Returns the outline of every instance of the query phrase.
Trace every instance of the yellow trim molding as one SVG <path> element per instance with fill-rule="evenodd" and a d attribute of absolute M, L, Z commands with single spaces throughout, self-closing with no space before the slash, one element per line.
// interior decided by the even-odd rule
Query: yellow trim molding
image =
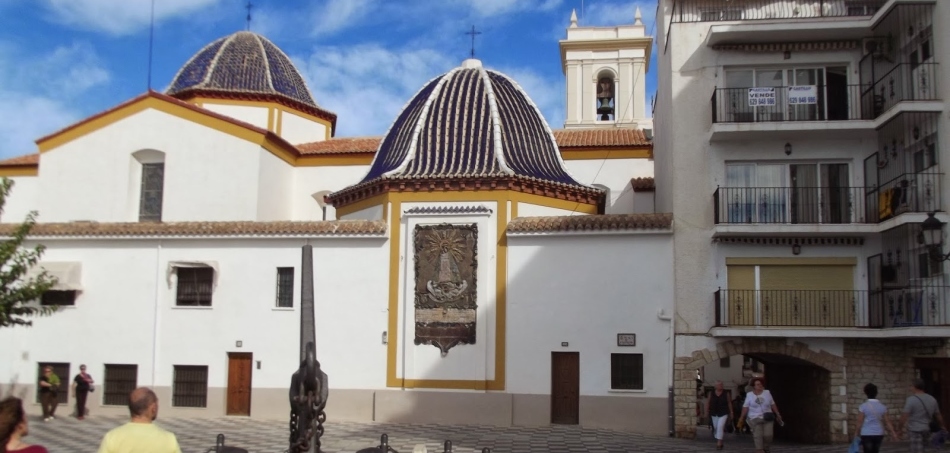
<path fill-rule="evenodd" d="M 39 171 L 38 166 L 16 166 L 0 167 L 0 177 L 10 177 L 33 176 L 38 176 Z"/>
<path fill-rule="evenodd" d="M 372 162 L 374 153 L 361 153 L 359 154 L 312 154 L 298 156 L 294 166 L 301 167 L 339 166 L 353 166 L 364 165 L 369 166 Z"/>
<path fill-rule="evenodd" d="M 561 150 L 562 159 L 566 161 L 571 160 L 592 160 L 615 159 L 634 159 L 639 158 L 648 159 L 653 158 L 653 154 L 652 149 L 648 148 L 624 149 L 610 150 L 612 149 L 595 149 L 588 150 Z"/>
<path fill-rule="evenodd" d="M 849 265 L 853 266 L 857 264 L 857 258 L 853 257 L 797 258 L 769 257 L 753 258 L 726 257 L 726 265 Z"/>

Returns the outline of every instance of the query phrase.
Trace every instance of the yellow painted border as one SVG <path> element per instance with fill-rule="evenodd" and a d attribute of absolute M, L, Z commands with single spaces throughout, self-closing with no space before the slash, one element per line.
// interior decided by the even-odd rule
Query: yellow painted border
<path fill-rule="evenodd" d="M 340 166 L 349 166 L 364 165 L 369 166 L 372 162 L 374 153 L 361 153 L 359 154 L 318 154 L 302 155 L 297 158 L 294 166 L 301 167 Z"/>
<path fill-rule="evenodd" d="M 853 265 L 857 265 L 857 257 L 832 257 L 798 258 L 766 257 L 754 258 L 726 257 L 726 265 Z"/>
<path fill-rule="evenodd" d="M 327 140 L 332 136 L 332 124 L 327 120 L 305 112 L 300 111 L 276 102 L 268 101 L 237 100 L 231 99 L 220 99 L 198 96 L 200 97 L 189 98 L 188 102 L 197 102 L 201 105 L 213 104 L 224 105 L 253 106 L 265 107 L 271 109 L 276 109 L 277 113 L 277 122 L 273 129 L 269 129 L 279 134 L 280 127 L 281 122 L 280 117 L 282 112 L 288 112 L 314 122 L 324 125 L 327 132 Z"/>
<path fill-rule="evenodd" d="M 336 209 L 336 213 L 338 218 L 342 216 L 349 215 L 368 208 L 382 204 L 383 206 L 383 220 L 387 219 L 387 204 L 389 200 L 389 194 L 380 194 L 340 208 Z"/>
<path fill-rule="evenodd" d="M 39 169 L 37 165 L 29 166 L 24 165 L 22 166 L 18 166 L 0 167 L 0 177 L 9 177 L 32 176 L 38 176 Z"/>
<path fill-rule="evenodd" d="M 567 160 L 592 160 L 615 159 L 632 159 L 641 158 L 648 159 L 653 158 L 653 154 L 652 149 L 648 148 L 624 149 L 616 149 L 618 150 L 592 148 L 588 150 L 580 150 L 562 149 L 561 152 L 562 159 Z"/>

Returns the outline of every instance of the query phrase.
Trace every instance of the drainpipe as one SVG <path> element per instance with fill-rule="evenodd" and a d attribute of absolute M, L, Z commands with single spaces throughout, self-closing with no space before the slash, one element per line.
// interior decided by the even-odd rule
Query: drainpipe
<path fill-rule="evenodd" d="M 153 321 L 152 354 L 152 376 L 150 385 L 155 388 L 157 370 L 158 348 L 159 341 L 158 337 L 160 306 L 159 302 L 160 296 L 160 286 L 163 280 L 162 275 L 161 262 L 162 240 L 159 240 L 156 249 L 155 272 L 156 272 L 155 287 L 153 305 Z"/>
<path fill-rule="evenodd" d="M 659 308 L 657 314 L 658 319 L 669 322 L 670 328 L 669 338 L 670 348 L 668 356 L 668 370 L 670 374 L 670 380 L 668 390 L 668 433 L 670 437 L 675 437 L 675 408 L 674 395 L 675 373 L 674 367 L 675 345 L 675 333 L 673 327 L 673 322 L 672 315 L 666 314 L 664 308 Z"/>

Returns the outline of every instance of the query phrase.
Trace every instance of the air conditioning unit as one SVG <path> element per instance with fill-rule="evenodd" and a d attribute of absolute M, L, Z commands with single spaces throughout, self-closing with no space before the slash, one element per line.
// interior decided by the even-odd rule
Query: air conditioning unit
<path fill-rule="evenodd" d="M 890 59 L 890 47 L 888 39 L 881 37 L 862 38 L 862 49 L 863 55 L 873 55 L 878 58 Z"/>

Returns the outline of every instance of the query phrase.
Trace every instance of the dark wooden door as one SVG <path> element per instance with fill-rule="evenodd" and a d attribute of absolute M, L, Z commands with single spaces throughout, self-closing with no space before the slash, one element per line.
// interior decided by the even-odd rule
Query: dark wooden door
<path fill-rule="evenodd" d="M 227 400 L 227 415 L 250 415 L 251 400 L 252 368 L 252 353 L 229 353 L 228 381 Z"/>
<path fill-rule="evenodd" d="M 579 352 L 552 352 L 552 375 L 551 398 L 551 424 L 579 424 Z"/>
<path fill-rule="evenodd" d="M 936 358 L 919 358 L 915 360 L 915 365 L 920 377 L 925 382 L 925 391 L 936 399 L 939 405 L 941 414 L 945 420 L 950 420 L 950 386 L 950 359 Z M 910 383 L 908 383 L 906 392 L 909 396 L 909 391 Z"/>

